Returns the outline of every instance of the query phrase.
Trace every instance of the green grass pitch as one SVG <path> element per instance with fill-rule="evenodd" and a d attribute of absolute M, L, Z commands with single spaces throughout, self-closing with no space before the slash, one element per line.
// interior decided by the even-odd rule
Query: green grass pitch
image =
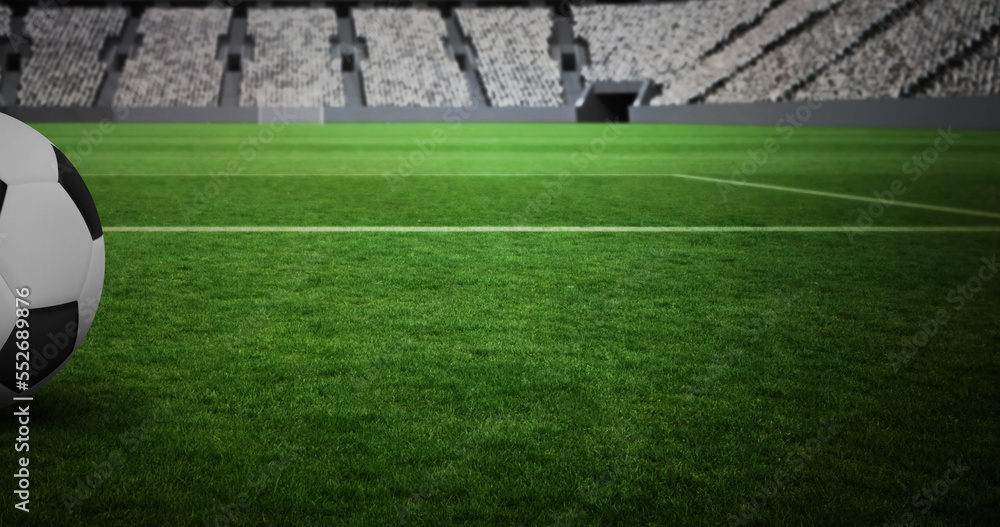
<path fill-rule="evenodd" d="M 76 163 L 94 196 L 106 229 L 107 273 L 100 311 L 83 348 L 35 398 L 31 420 L 31 513 L 13 509 L 16 420 L 6 408 L 0 433 L 7 485 L 0 490 L 0 525 L 349 525 L 995 525 L 1000 523 L 1000 354 L 1000 283 L 985 264 L 1000 250 L 1000 133 L 957 131 L 942 141 L 940 131 L 618 125 L 433 124 L 224 125 L 48 124 L 36 126 Z M 405 231 L 393 227 L 484 227 L 479 231 Z M 548 227 L 638 227 L 600 232 L 560 232 Z M 895 200 L 888 206 L 865 200 L 877 194 Z M 242 232 L 212 227 L 268 227 Z M 289 227 L 332 227 L 317 233 Z M 532 227 L 533 233 L 490 228 Z"/>

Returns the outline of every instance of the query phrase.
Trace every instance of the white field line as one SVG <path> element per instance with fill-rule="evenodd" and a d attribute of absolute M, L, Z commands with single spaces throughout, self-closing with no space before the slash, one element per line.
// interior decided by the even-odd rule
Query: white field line
<path fill-rule="evenodd" d="M 824 197 L 873 203 L 883 203 L 878 198 L 861 196 L 772 185 L 756 183 L 740 182 L 716 178 L 678 174 L 662 174 L 665 176 L 698 181 L 726 184 L 738 187 L 744 186 L 763 189 L 803 194 Z M 968 215 L 996 219 L 1000 219 L 1000 213 L 991 212 L 926 204 L 902 201 L 897 199 L 892 202 L 892 206 L 906 207 L 933 211 Z"/>
<path fill-rule="evenodd" d="M 160 226 L 121 226 L 104 228 L 104 232 L 214 232 L 235 233 L 286 232 L 357 233 L 379 232 L 402 233 L 440 233 L 525 232 L 550 233 L 579 233 L 602 232 L 633 233 L 744 233 L 749 232 L 778 233 L 985 233 L 1000 233 L 1000 226 L 882 226 L 878 227 L 818 226 L 672 226 L 650 227 L 608 226 L 194 226 L 182 227 Z"/>

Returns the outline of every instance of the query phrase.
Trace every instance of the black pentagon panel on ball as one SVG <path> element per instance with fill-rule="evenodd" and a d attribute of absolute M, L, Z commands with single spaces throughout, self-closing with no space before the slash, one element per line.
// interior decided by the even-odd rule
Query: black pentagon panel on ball
<path fill-rule="evenodd" d="M 7 186 L 3 181 L 0 181 L 0 212 L 2 212 L 5 195 Z"/>
<path fill-rule="evenodd" d="M 29 386 L 33 386 L 59 368 L 67 359 L 74 350 L 79 322 L 78 302 L 74 301 L 56 306 L 30 309 L 28 317 L 29 367 Z M 17 331 L 16 327 L 11 333 L 0 351 L 0 383 L 15 393 L 21 393 L 24 389 L 18 389 L 16 382 L 15 362 L 23 362 L 23 356 L 17 357 L 17 353 L 23 353 L 18 347 Z"/>
<path fill-rule="evenodd" d="M 103 234 L 95 203 L 80 174 L 62 152 L 53 145 L 58 166 L 59 176 L 58 180 L 76 205 L 84 219 L 93 239 L 99 238 Z"/>

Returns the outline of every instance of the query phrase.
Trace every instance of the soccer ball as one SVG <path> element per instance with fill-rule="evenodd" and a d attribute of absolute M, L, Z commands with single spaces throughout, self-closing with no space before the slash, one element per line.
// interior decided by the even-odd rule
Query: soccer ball
<path fill-rule="evenodd" d="M 56 374 L 79 347 L 90 327 L 98 306 L 104 281 L 105 253 L 102 229 L 94 202 L 80 175 L 66 157 L 43 136 L 28 126 L 4 114 L 0 114 L 0 345 L 0 407 L 12 404 L 13 397 L 30 396 Z"/>

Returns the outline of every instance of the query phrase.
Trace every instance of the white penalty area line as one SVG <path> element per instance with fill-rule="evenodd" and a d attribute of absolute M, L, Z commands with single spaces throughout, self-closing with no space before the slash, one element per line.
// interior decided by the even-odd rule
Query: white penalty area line
<path fill-rule="evenodd" d="M 569 233 L 613 232 L 617 233 L 846 233 L 1000 233 L 1000 226 L 889 226 L 875 227 L 825 226 L 678 226 L 646 227 L 612 226 L 195 226 L 181 227 L 159 226 L 121 226 L 104 228 L 104 232 L 170 232 L 255 233 L 272 232 L 291 233 L 295 232 L 312 233 L 467 233 L 502 232 Z"/>
<path fill-rule="evenodd" d="M 757 183 L 745 182 L 700 176 L 681 174 L 662 174 L 663 176 L 728 185 L 735 187 L 748 187 L 840 199 L 882 204 L 887 206 L 882 200 L 872 197 L 812 190 Z M 995 219 L 1000 219 L 1000 213 L 996 213 L 984 211 L 901 201 L 895 198 L 889 206 L 898 206 L 940 212 L 960 214 Z"/>

